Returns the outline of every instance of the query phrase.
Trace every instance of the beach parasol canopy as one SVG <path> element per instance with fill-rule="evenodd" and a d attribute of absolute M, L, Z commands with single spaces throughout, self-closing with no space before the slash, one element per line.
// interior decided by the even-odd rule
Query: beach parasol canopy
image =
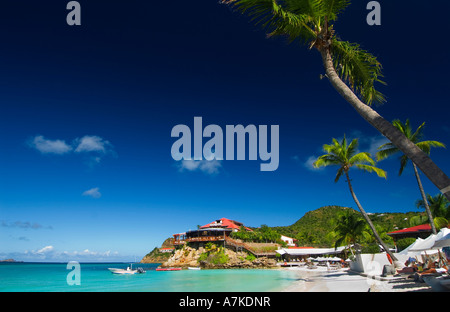
<path fill-rule="evenodd" d="M 408 247 L 408 252 L 415 251 L 420 251 L 429 250 L 435 248 L 439 248 L 435 246 L 436 241 L 441 239 L 449 234 L 450 234 L 450 230 L 447 228 L 442 228 L 438 234 L 434 235 L 433 234 L 424 240 L 419 241 L 419 240 L 416 241 L 413 246 Z"/>
<path fill-rule="evenodd" d="M 433 248 L 438 248 L 449 247 L 450 245 L 450 232 L 442 237 L 435 240 L 435 242 L 433 246 Z"/>
<path fill-rule="evenodd" d="M 417 238 L 416 241 L 406 248 L 400 252 L 399 253 L 399 254 L 404 255 L 409 255 L 413 253 L 411 250 L 411 249 L 415 248 L 421 244 L 425 240 L 421 238 Z"/>

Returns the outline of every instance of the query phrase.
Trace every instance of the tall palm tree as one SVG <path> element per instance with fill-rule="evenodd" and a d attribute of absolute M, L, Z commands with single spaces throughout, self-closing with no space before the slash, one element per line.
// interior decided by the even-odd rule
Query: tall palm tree
<path fill-rule="evenodd" d="M 450 218 L 450 201 L 445 197 L 441 194 L 438 194 L 434 197 L 428 194 L 427 194 L 425 202 L 423 199 L 416 202 L 416 206 L 419 208 L 424 208 L 425 204 L 429 204 L 429 208 L 433 215 L 435 216 L 433 224 L 439 228 L 448 226 Z"/>
<path fill-rule="evenodd" d="M 365 152 L 356 153 L 358 145 L 358 139 L 353 139 L 348 145 L 345 135 L 341 142 L 333 138 L 333 143 L 329 145 L 327 144 L 323 145 L 323 150 L 327 153 L 319 157 L 313 164 L 316 168 L 334 165 L 339 167 L 335 178 L 335 182 L 338 182 L 341 176 L 345 175 L 349 188 L 351 194 L 362 215 L 372 231 L 374 236 L 377 241 L 389 255 L 395 263 L 397 259 L 385 244 L 376 230 L 374 225 L 356 197 L 349 175 L 349 170 L 353 167 L 368 172 L 375 172 L 380 177 L 386 178 L 387 174 L 385 171 L 375 166 L 375 162 L 369 153 Z"/>
<path fill-rule="evenodd" d="M 429 156 L 408 139 L 396 128 L 371 108 L 372 103 L 385 103 L 385 96 L 374 88 L 376 83 L 385 84 L 382 80 L 382 66 L 375 57 L 363 49 L 357 44 L 341 40 L 335 33 L 334 24 L 340 13 L 350 5 L 350 0 L 221 0 L 221 2 L 227 4 L 241 12 L 250 16 L 255 23 L 262 26 L 269 36 L 286 36 L 292 41 L 299 41 L 308 45 L 310 49 L 315 49 L 320 53 L 327 77 L 331 84 L 346 101 L 369 123 L 387 138 L 413 161 L 447 198 L 450 199 L 450 178 L 431 160 Z"/>
<path fill-rule="evenodd" d="M 425 141 L 421 141 L 423 134 L 423 129 L 426 123 L 422 123 L 414 133 L 412 129 L 408 118 L 404 124 L 399 120 L 394 120 L 393 125 L 402 132 L 405 136 L 425 153 L 429 156 L 431 147 L 446 147 L 442 142 L 430 140 Z M 436 234 L 437 232 L 433 219 L 422 184 L 416 164 L 412 162 L 416 178 L 422 198 L 424 207 L 427 213 L 429 222 L 433 233 Z M 387 143 L 382 145 L 377 149 L 381 150 L 377 154 L 377 160 L 379 161 L 399 152 L 401 152 L 393 143 Z M 401 175 L 408 162 L 409 158 L 404 154 L 400 158 L 400 166 L 399 175 Z"/>

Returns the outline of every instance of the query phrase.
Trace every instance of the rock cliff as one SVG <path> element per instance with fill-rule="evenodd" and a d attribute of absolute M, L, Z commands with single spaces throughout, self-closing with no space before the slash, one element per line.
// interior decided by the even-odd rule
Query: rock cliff
<path fill-rule="evenodd" d="M 206 251 L 205 248 L 201 247 L 197 249 L 185 246 L 181 249 L 176 250 L 174 254 L 165 262 L 160 267 L 200 267 L 209 269 L 232 268 L 267 268 L 276 267 L 276 260 L 264 257 L 256 258 L 250 256 L 245 252 L 236 252 L 227 248 L 211 253 Z"/>

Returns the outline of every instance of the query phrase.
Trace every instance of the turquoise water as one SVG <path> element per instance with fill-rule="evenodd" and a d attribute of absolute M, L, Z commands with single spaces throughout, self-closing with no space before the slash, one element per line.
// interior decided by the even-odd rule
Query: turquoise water
<path fill-rule="evenodd" d="M 70 292 L 74 291 L 81 292 L 183 292 L 255 292 L 278 291 L 290 285 L 296 278 L 291 272 L 283 270 L 245 269 L 210 270 L 155 271 L 157 264 L 137 264 L 132 267 L 142 267 L 147 270 L 145 274 L 123 275 L 112 274 L 107 268 L 125 268 L 130 264 L 120 263 L 80 263 L 80 285 L 69 285 L 67 281 L 68 274 L 75 271 L 67 269 L 67 263 L 0 263 L 0 292 Z"/>

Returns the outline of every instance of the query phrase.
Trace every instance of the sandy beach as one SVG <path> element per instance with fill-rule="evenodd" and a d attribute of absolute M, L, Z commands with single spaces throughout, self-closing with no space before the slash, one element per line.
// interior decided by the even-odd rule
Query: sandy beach
<path fill-rule="evenodd" d="M 286 292 L 431 292 L 431 288 L 427 284 L 414 282 L 414 280 L 405 276 L 393 276 L 385 278 L 374 278 L 368 277 L 348 269 L 341 269 L 337 271 L 327 271 L 327 268 L 308 269 L 304 267 L 293 267 L 291 268 L 283 268 L 283 270 L 288 270 L 297 276 L 298 280 L 284 290 Z"/>

